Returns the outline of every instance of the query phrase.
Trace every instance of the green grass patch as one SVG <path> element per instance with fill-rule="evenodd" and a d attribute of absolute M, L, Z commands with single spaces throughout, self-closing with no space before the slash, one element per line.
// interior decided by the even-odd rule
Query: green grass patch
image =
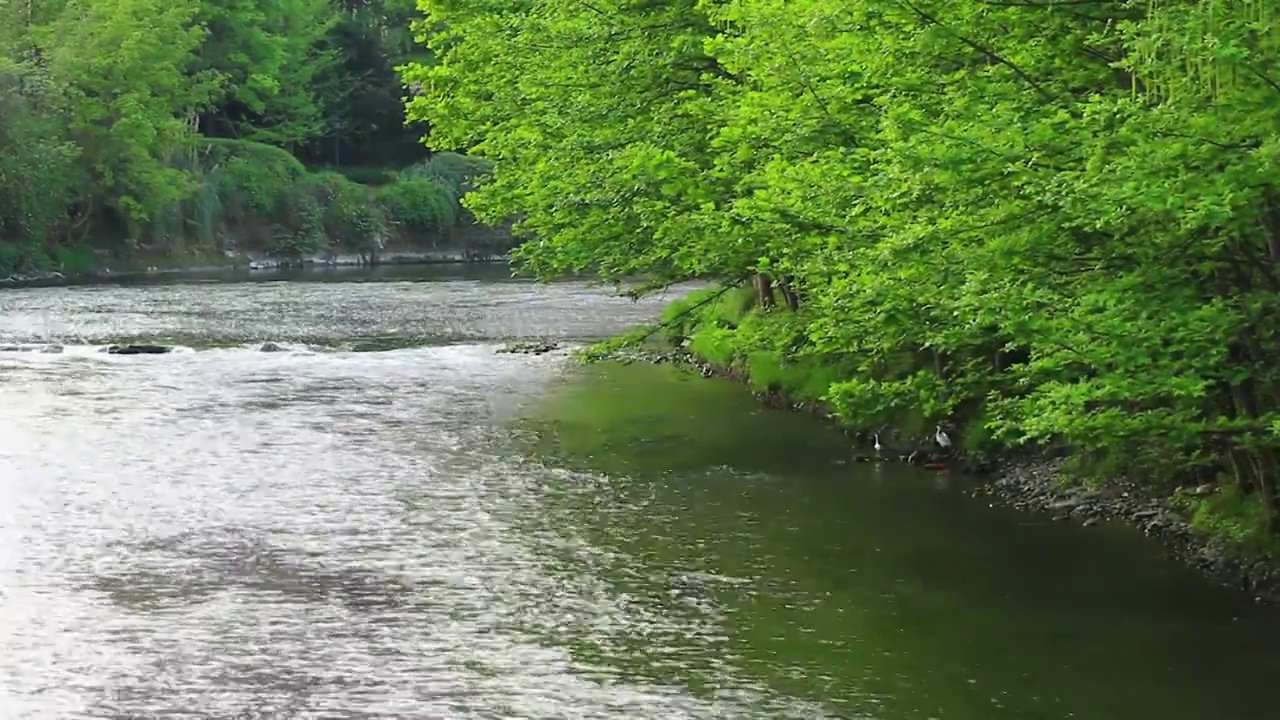
<path fill-rule="evenodd" d="M 759 390 L 778 389 L 793 399 L 814 402 L 823 400 L 832 384 L 840 379 L 836 368 L 817 357 L 789 359 L 774 351 L 753 351 L 747 353 L 745 363 L 749 384 Z"/>
<path fill-rule="evenodd" d="M 807 335 L 807 315 L 778 308 L 763 310 L 755 306 L 755 290 L 748 285 L 725 291 L 720 288 L 704 288 L 666 306 L 662 315 L 667 342 L 685 345 L 690 352 L 704 361 L 743 372 L 750 387 L 760 391 L 777 391 L 794 400 L 813 402 L 837 402 L 840 423 L 856 428 L 893 427 L 908 435 L 931 436 L 935 420 L 920 408 L 910 384 L 883 385 L 861 374 L 858 358 L 815 353 Z M 957 442 L 966 449 L 976 450 L 989 447 L 993 439 L 982 421 L 966 425 Z M 890 359 L 903 366 L 891 368 L 890 373 L 908 376 L 920 372 L 917 359 L 905 352 Z M 871 392 L 864 401 L 858 397 Z"/>
<path fill-rule="evenodd" d="M 56 246 L 49 253 L 53 266 L 61 272 L 69 275 L 82 274 L 93 270 L 97 263 L 97 259 L 92 249 L 84 245 L 75 245 L 71 246 Z"/>
<path fill-rule="evenodd" d="M 1246 495 L 1233 483 L 1221 486 L 1216 493 L 1201 497 L 1194 496 L 1184 490 L 1178 490 L 1173 496 L 1171 504 L 1189 514 L 1191 526 L 1201 532 L 1252 552 L 1275 555 L 1280 553 L 1280 539 L 1269 535 L 1266 530 L 1266 521 L 1262 506 L 1255 495 Z"/>
<path fill-rule="evenodd" d="M 710 325 L 696 329 L 689 338 L 688 350 L 698 357 L 717 366 L 728 368 L 734 365 L 737 357 L 738 351 L 734 330 Z"/>

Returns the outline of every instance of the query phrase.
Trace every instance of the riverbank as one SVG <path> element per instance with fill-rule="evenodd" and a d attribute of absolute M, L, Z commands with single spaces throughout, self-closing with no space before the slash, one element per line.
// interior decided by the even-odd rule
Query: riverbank
<path fill-rule="evenodd" d="M 1280 605 L 1280 555 L 1257 550 L 1198 529 L 1193 514 L 1187 514 L 1185 501 L 1176 496 L 1161 497 L 1138 484 L 1120 478 L 1097 488 L 1073 483 L 1063 469 L 1061 459 L 1045 457 L 1005 459 L 994 474 L 975 485 L 974 492 L 1018 509 L 1051 516 L 1054 520 L 1076 522 L 1089 526 L 1110 523 L 1123 524 L 1159 541 L 1173 557 L 1200 570 L 1212 581 L 1241 590 L 1260 603 Z M 1224 490 L 1205 487 L 1202 499 Z"/>
<path fill-rule="evenodd" d="M 786 354 L 761 343 L 761 337 L 779 337 L 776 326 L 761 334 L 748 297 L 730 292 L 702 305 L 705 299 L 683 300 L 670 305 L 659 328 L 665 336 L 659 344 L 635 334 L 599 346 L 584 355 L 588 359 L 677 364 L 706 377 L 725 377 L 745 384 L 767 406 L 812 414 L 837 426 L 866 450 L 855 454 L 856 460 L 902 462 L 937 467 L 944 461 L 947 468 L 974 478 L 971 494 L 1061 522 L 1075 522 L 1086 526 L 1123 525 L 1159 541 L 1172 557 L 1201 571 L 1210 581 L 1241 590 L 1258 603 L 1280 604 L 1280 543 L 1264 534 L 1264 521 L 1226 478 L 1171 490 L 1121 477 L 1087 480 L 1068 463 L 1066 450 L 1013 448 L 996 443 L 973 425 L 952 428 L 958 447 L 945 454 L 933 444 L 929 420 L 913 410 L 898 413 L 893 424 L 865 428 L 841 415 L 825 401 L 826 389 L 843 378 L 838 360 L 825 358 L 787 360 Z M 868 447 L 875 433 L 890 450 L 877 454 Z"/>
<path fill-rule="evenodd" d="M 368 168 L 351 176 L 371 181 L 363 184 L 334 169 L 309 169 L 285 150 L 255 142 L 202 138 L 191 151 L 212 165 L 195 174 L 204 195 L 171 203 L 144 223 L 104 208 L 79 220 L 83 226 L 76 239 L 50 225 L 41 233 L 0 237 L 0 286 L 163 272 L 194 272 L 245 267 L 251 269 L 501 260 L 516 243 L 508 224 L 481 224 L 459 202 L 474 175 L 488 171 L 488 163 L 452 153 L 438 153 L 407 167 Z"/>
<path fill-rule="evenodd" d="M 288 260 L 256 253 L 217 255 L 192 258 L 146 258 L 130 263 L 108 263 L 98 268 L 76 272 L 47 271 L 12 274 L 0 277 L 0 287 L 47 286 L 123 278 L 206 273 L 230 270 L 266 271 L 299 268 L 348 268 L 386 266 L 474 263 L 506 263 L 509 254 L 482 248 L 452 247 L 437 249 L 419 250 L 409 249 L 389 251 L 374 258 L 359 254 L 315 255 L 296 260 Z"/>

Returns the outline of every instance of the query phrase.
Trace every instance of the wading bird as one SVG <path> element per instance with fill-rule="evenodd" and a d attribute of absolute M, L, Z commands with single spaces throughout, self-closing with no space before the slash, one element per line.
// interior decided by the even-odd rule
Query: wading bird
<path fill-rule="evenodd" d="M 946 432 L 942 429 L 940 425 L 936 425 L 935 441 L 943 448 L 949 448 L 952 446 L 952 442 Z"/>

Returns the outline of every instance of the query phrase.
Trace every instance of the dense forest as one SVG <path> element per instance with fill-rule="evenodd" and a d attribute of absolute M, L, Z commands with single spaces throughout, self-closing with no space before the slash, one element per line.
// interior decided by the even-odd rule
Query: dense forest
<path fill-rule="evenodd" d="M 405 124 L 403 83 L 395 68 L 404 62 L 429 60 L 408 27 L 419 14 L 412 0 L 0 0 L 0 273 L 89 269 L 105 256 L 183 259 L 222 256 L 249 249 L 290 258 L 337 248 L 365 253 L 403 235 L 434 239 L 462 217 L 457 201 L 468 179 L 485 165 L 448 152 L 430 156 L 419 141 L 425 126 Z"/>
<path fill-rule="evenodd" d="M 417 63 L 406 75 L 423 89 L 409 104 L 410 117 L 429 122 L 432 147 L 463 150 L 494 163 L 494 171 L 464 202 L 481 218 L 519 217 L 518 231 L 532 238 L 517 253 L 526 270 L 545 276 L 588 270 L 615 282 L 642 278 L 651 289 L 694 276 L 741 289 L 716 296 L 709 291 L 671 311 L 672 335 L 708 359 L 740 367 L 756 382 L 828 402 L 846 422 L 865 428 L 899 427 L 924 435 L 943 422 L 970 453 L 1033 445 L 1067 452 L 1078 477 L 1139 479 L 1181 498 L 1200 525 L 1245 540 L 1280 531 L 1276 490 L 1280 453 L 1280 5 L 1268 0 L 421 0 L 423 40 L 439 62 Z"/>

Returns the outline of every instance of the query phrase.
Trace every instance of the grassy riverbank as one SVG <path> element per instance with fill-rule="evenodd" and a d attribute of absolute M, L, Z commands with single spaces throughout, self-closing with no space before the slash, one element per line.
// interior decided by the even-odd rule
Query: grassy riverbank
<path fill-rule="evenodd" d="M 378 184 L 358 182 L 332 169 L 312 171 L 287 152 L 266 144 L 205 138 L 192 143 L 187 170 L 195 183 L 188 195 L 164 207 L 146 227 L 129 229 L 104 216 L 87 227 L 85 240 L 74 244 L 0 240 L 0 278 L 20 279 L 159 269 L 235 266 L 259 263 L 332 261 L 343 256 L 381 256 L 408 255 L 455 258 L 500 255 L 510 248 L 510 235 L 504 229 L 479 226 L 461 206 L 460 199 L 474 175 L 487 171 L 487 164 L 450 153 L 442 153 L 403 169 L 384 168 L 377 175 L 362 167 L 360 175 L 374 177 Z"/>
<path fill-rule="evenodd" d="M 1213 579 L 1245 590 L 1261 601 L 1280 602 L 1280 544 L 1267 528 L 1267 519 L 1257 499 L 1241 491 L 1229 473 L 1158 478 L 1119 473 L 1085 447 L 1061 442 L 1030 447 L 1003 441 L 994 433 L 983 408 L 999 396 L 957 402 L 958 412 L 942 420 L 955 442 L 955 467 L 993 469 L 974 490 L 1016 507 L 1087 525 L 1120 521 L 1160 540 L 1175 556 L 1205 571 Z M 867 381 L 855 357 L 814 351 L 807 335 L 811 318 L 803 309 L 761 308 L 756 290 L 749 286 L 706 288 L 668 305 L 657 328 L 663 349 L 657 357 L 694 364 L 706 374 L 726 375 L 742 381 L 771 405 L 815 412 L 868 445 L 875 432 L 887 446 L 907 450 L 932 448 L 935 420 L 907 398 L 885 404 L 874 416 L 858 415 L 858 405 L 840 399 L 850 386 Z M 875 382 L 932 370 L 927 364 L 905 360 Z M 604 355 L 639 338 L 639 331 L 597 349 Z"/>

